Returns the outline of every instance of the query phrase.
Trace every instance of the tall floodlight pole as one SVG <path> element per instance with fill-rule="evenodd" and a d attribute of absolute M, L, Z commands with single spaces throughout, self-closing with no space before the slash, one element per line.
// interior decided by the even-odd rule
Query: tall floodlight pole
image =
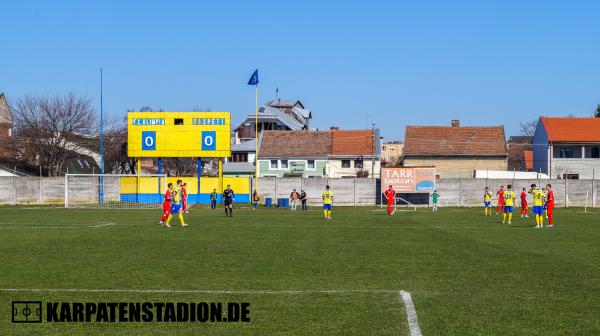
<path fill-rule="evenodd" d="M 103 70 L 104 69 L 100 68 L 100 173 L 104 175 L 104 126 L 103 105 Z"/>
<path fill-rule="evenodd" d="M 99 196 L 101 205 L 104 206 L 104 164 L 104 126 L 103 103 L 103 70 L 101 66 L 100 71 L 100 175 L 101 173 L 100 182 L 100 191 Z"/>

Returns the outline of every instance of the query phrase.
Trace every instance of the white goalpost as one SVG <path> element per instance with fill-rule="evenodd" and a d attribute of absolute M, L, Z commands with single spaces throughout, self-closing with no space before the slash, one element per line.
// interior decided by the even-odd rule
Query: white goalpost
<path fill-rule="evenodd" d="M 395 197 L 394 206 L 394 211 L 398 211 L 398 209 L 401 205 L 403 211 L 416 211 L 417 209 L 416 205 L 413 204 L 407 200 L 403 198 L 397 196 Z M 402 201 L 400 205 L 398 201 Z"/>
<path fill-rule="evenodd" d="M 162 199 L 167 187 L 167 176 L 163 174 L 147 175 L 103 174 L 66 174 L 64 185 L 64 200 L 65 208 L 152 208 L 159 207 L 162 203 Z"/>

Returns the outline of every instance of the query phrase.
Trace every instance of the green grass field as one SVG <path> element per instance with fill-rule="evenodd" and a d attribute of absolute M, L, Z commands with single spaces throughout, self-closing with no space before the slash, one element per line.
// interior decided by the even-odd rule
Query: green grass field
<path fill-rule="evenodd" d="M 324 221 L 320 211 L 296 212 L 260 209 L 255 212 L 243 209 L 236 210 L 233 218 L 226 218 L 222 210 L 193 209 L 186 217 L 191 227 L 166 229 L 156 225 L 161 210 L 121 210 L 31 209 L 20 207 L 1 207 L 0 215 L 0 335 L 312 335 L 409 335 L 405 307 L 397 292 L 404 290 L 411 293 L 423 335 L 600 335 L 600 216 L 580 213 L 581 209 L 558 209 L 555 213 L 557 228 L 534 230 L 532 219 L 517 218 L 512 226 L 499 224 L 499 216 L 483 217 L 480 209 L 441 209 L 436 215 L 426 210 L 400 212 L 391 218 L 377 208 L 335 209 L 333 221 Z M 11 324 L 11 304 L 13 300 L 39 300 L 46 302 L 250 302 L 250 323 L 63 323 Z M 189 292 L 147 292 L 143 290 L 176 290 Z M 44 291 L 6 291 L 10 289 L 40 289 Z M 88 289 L 129 291 L 84 291 Z M 75 289 L 66 292 L 47 289 Z"/>

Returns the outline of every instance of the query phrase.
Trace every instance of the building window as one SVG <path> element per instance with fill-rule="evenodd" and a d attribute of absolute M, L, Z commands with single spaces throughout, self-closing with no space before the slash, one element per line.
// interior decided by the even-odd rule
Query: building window
<path fill-rule="evenodd" d="M 354 163 L 355 168 L 363 168 L 363 160 L 355 160 Z"/>
<path fill-rule="evenodd" d="M 315 160 L 307 160 L 307 169 L 315 169 Z"/>
<path fill-rule="evenodd" d="M 248 154 L 246 153 L 233 153 L 231 159 L 230 157 L 230 162 L 248 162 Z"/>
<path fill-rule="evenodd" d="M 571 148 L 560 148 L 559 151 L 559 158 L 573 158 L 574 150 Z"/>
<path fill-rule="evenodd" d="M 351 167 L 350 160 L 342 160 L 341 163 L 342 168 L 349 168 Z"/>
<path fill-rule="evenodd" d="M 277 160 L 270 160 L 270 167 L 271 169 L 275 169 L 279 168 L 277 166 Z"/>
<path fill-rule="evenodd" d="M 288 169 L 288 160 L 282 160 L 280 161 L 281 163 L 281 169 Z"/>
<path fill-rule="evenodd" d="M 174 120 L 174 124 L 177 125 L 184 125 L 184 119 L 182 118 L 175 118 Z"/>
<path fill-rule="evenodd" d="M 600 158 L 600 147 L 592 147 L 591 150 L 591 158 Z"/>

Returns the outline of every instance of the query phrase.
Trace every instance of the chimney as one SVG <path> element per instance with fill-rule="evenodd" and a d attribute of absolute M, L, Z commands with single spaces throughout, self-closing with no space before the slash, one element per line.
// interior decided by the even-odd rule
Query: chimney
<path fill-rule="evenodd" d="M 452 127 L 459 127 L 460 125 L 460 120 L 456 119 L 452 120 L 451 123 Z"/>
<path fill-rule="evenodd" d="M 332 131 L 338 131 L 339 129 L 339 127 L 337 126 L 331 126 L 330 129 Z"/>

